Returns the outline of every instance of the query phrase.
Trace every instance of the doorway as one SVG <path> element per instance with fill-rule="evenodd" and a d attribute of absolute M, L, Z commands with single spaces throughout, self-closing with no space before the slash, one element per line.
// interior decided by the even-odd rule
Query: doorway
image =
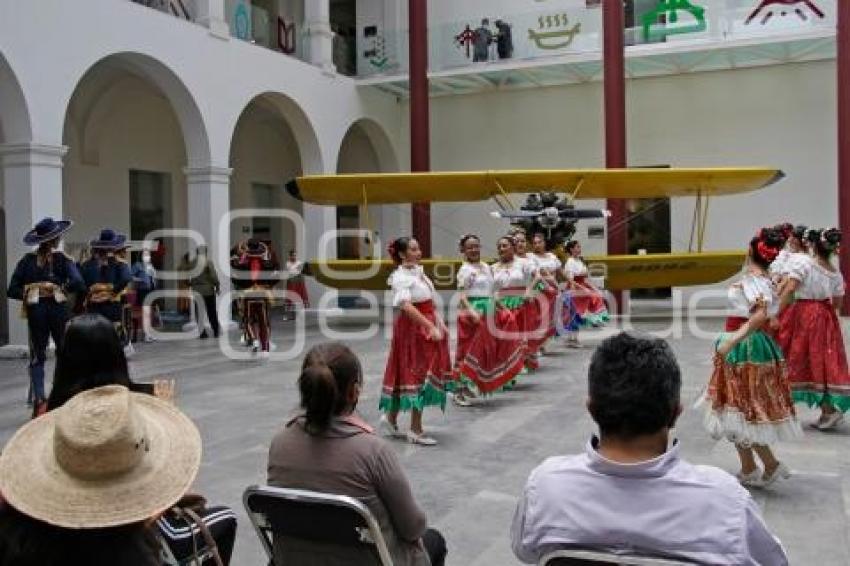
<path fill-rule="evenodd" d="M 633 199 L 627 202 L 629 216 L 628 229 L 628 253 L 641 255 L 646 254 L 671 253 L 671 247 L 670 198 Z M 631 297 L 635 299 L 663 299 L 671 297 L 671 289 L 667 287 L 650 289 L 631 289 Z"/>

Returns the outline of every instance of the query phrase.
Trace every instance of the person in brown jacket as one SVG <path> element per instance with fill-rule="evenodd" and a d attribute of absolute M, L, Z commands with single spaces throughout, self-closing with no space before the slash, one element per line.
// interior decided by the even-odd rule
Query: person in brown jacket
<path fill-rule="evenodd" d="M 299 379 L 302 412 L 290 421 L 275 436 L 270 447 L 268 465 L 268 482 L 271 486 L 311 490 L 355 497 L 367 505 L 380 525 L 394 564 L 398 566 L 443 566 L 446 553 L 445 541 L 438 531 L 428 528 L 425 514 L 415 501 L 405 474 L 392 447 L 376 434 L 355 412 L 363 381 L 361 364 L 356 355 L 345 345 L 338 343 L 316 345 L 306 354 Z M 365 550 L 354 554 L 350 549 L 310 543 L 304 541 L 275 539 L 275 556 L 281 563 L 335 565 L 374 565 L 374 557 Z"/>

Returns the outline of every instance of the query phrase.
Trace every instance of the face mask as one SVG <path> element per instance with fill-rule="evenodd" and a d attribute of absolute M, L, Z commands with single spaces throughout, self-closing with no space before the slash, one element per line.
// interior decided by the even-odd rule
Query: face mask
<path fill-rule="evenodd" d="M 144 263 L 151 263 L 151 257 L 150 253 L 146 253 L 148 252 L 142 254 L 142 259 Z"/>

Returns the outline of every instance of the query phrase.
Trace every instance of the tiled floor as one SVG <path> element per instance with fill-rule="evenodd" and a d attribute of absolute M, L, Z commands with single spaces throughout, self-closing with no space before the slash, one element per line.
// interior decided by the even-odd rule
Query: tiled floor
<path fill-rule="evenodd" d="M 517 389 L 464 409 L 448 406 L 445 415 L 434 409 L 426 414 L 426 427 L 441 441 L 439 447 L 427 448 L 395 443 L 417 497 L 434 525 L 445 534 L 450 548 L 449 563 L 457 566 L 516 564 L 509 548 L 508 532 L 516 498 L 530 470 L 548 455 L 579 451 L 594 427 L 584 409 L 586 368 L 592 347 L 573 352 L 554 346 L 536 375 L 522 380 Z M 266 450 L 272 436 L 297 404 L 296 381 L 301 360 L 257 362 L 231 361 L 222 355 L 215 341 L 193 340 L 143 345 L 132 362 L 133 375 L 142 380 L 158 376 L 173 376 L 178 382 L 178 404 L 197 422 L 204 439 L 203 465 L 195 487 L 213 501 L 226 503 L 241 511 L 241 492 L 246 485 L 265 481 Z M 768 491 L 754 492 L 771 528 L 781 537 L 795 565 L 850 565 L 850 521 L 850 426 L 831 434 L 807 432 L 804 441 L 779 446 L 778 453 L 795 470 L 795 478 Z M 737 464 L 732 445 L 712 442 L 703 431 L 699 412 L 692 408 L 710 372 L 710 340 L 688 336 L 670 338 L 681 362 L 684 378 L 683 399 L 686 409 L 677 429 L 685 457 L 694 462 L 718 465 L 734 473 Z M 389 341 L 383 332 L 370 338 L 357 338 L 349 328 L 345 338 L 362 357 L 367 377 L 360 407 L 367 421 L 378 423 L 377 398 Z M 3 360 L 0 365 L 0 443 L 4 443 L 27 417 L 23 401 L 26 390 L 24 362 Z M 265 565 L 259 544 L 243 514 L 234 559 L 236 565 Z M 663 320 L 634 322 L 637 329 L 661 331 L 668 325 Z M 288 347 L 284 336 L 292 332 L 280 326 L 276 336 L 281 350 Z M 324 340 L 317 329 L 307 330 L 307 345 Z M 589 347 L 605 333 L 585 336 Z M 719 328 L 720 321 L 702 321 L 705 328 Z M 804 409 L 801 416 L 809 420 L 813 413 Z"/>

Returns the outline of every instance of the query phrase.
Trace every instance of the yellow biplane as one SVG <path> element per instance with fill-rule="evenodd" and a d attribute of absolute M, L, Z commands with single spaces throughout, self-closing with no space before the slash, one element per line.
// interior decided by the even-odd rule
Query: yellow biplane
<path fill-rule="evenodd" d="M 360 206 L 422 202 L 470 202 L 491 199 L 504 211 L 498 214 L 508 218 L 521 215 L 509 198 L 510 194 L 553 193 L 562 194 L 567 202 L 583 199 L 636 199 L 670 197 L 696 197 L 689 252 L 639 255 L 611 255 L 586 257 L 587 264 L 603 268 L 607 289 L 616 290 L 709 284 L 728 279 L 740 269 L 745 257 L 745 251 L 703 251 L 710 197 L 739 194 L 759 190 L 780 180 L 784 175 L 780 170 L 767 168 L 650 168 L 646 169 L 562 170 L 535 170 L 333 175 L 304 176 L 296 179 L 287 185 L 288 192 L 297 199 L 317 205 Z M 309 261 L 310 272 L 321 284 L 340 289 L 380 290 L 386 288 L 387 277 L 394 267 L 388 259 Z M 454 276 L 462 259 L 426 259 L 421 260 L 423 267 L 440 289 L 455 289 Z"/>

